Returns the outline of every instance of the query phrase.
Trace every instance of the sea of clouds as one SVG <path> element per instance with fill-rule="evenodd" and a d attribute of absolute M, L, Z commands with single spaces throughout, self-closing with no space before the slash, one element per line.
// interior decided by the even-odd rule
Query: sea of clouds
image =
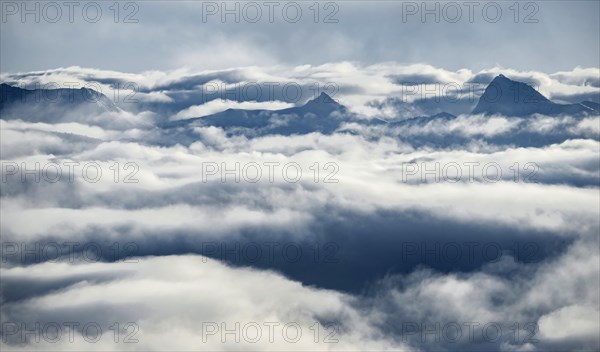
<path fill-rule="evenodd" d="M 2 74 L 1 82 L 32 88 L 54 83 L 94 87 L 116 102 L 119 109 L 100 114 L 71 110 L 44 120 L 44 109 L 1 121 L 2 187 L 0 192 L 2 245 L 1 289 L 2 350 L 207 350 L 484 351 L 540 351 L 595 350 L 599 349 L 600 281 L 600 218 L 600 118 L 483 116 L 468 114 L 489 82 L 500 72 L 515 80 L 528 82 L 554 102 L 598 101 L 600 70 L 593 68 L 550 74 L 495 68 L 481 72 L 449 71 L 431 66 L 385 63 L 369 66 L 344 62 L 315 66 L 249 67 L 209 72 L 170 71 L 133 74 L 72 67 L 40 72 Z M 250 135 L 212 126 L 184 126 L 174 134 L 165 132 L 163 125 L 234 108 L 275 110 L 302 104 L 314 97 L 314 87 L 327 92 L 354 115 L 337 132 L 296 135 Z M 250 97 L 235 86 L 267 82 L 302 86 L 300 98 L 292 99 L 281 89 L 273 89 L 273 97 Z M 413 117 L 434 115 L 446 110 L 458 118 L 413 124 L 373 124 L 372 120 L 401 122 Z"/>

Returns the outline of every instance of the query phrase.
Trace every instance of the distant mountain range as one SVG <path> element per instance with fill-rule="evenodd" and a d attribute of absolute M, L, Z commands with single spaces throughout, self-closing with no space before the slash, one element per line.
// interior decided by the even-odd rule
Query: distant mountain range
<path fill-rule="evenodd" d="M 301 106 L 278 110 L 252 110 L 230 109 L 208 116 L 176 121 L 166 120 L 159 125 L 163 128 L 179 128 L 187 126 L 214 126 L 231 130 L 246 131 L 253 130 L 254 135 L 269 134 L 300 134 L 318 131 L 322 133 L 333 133 L 343 122 L 352 121 L 368 123 L 358 118 L 324 92 L 321 95 Z M 19 119 L 36 122 L 84 121 L 86 114 L 96 114 L 119 111 L 118 107 L 104 95 L 88 88 L 74 89 L 37 89 L 31 90 L 0 84 L 0 111 L 3 119 Z M 499 115 L 522 117 L 538 114 L 551 116 L 568 115 L 578 117 L 600 115 L 600 104 L 594 102 L 586 101 L 576 104 L 558 104 L 551 101 L 527 84 L 511 80 L 503 75 L 498 75 L 486 88 L 472 114 Z M 445 112 L 431 116 L 425 116 L 389 123 L 394 125 L 410 123 L 420 124 L 452 119 L 457 116 Z M 369 124 L 386 124 L 378 120 Z"/>

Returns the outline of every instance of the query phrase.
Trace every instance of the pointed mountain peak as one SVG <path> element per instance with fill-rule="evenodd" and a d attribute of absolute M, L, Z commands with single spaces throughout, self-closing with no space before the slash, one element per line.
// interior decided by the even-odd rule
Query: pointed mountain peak
<path fill-rule="evenodd" d="M 498 74 L 490 83 L 490 85 L 495 84 L 518 84 L 527 85 L 526 83 L 515 81 L 502 74 Z"/>
<path fill-rule="evenodd" d="M 322 92 L 319 96 L 309 101 L 302 106 L 297 108 L 299 111 L 316 113 L 314 114 L 325 116 L 329 114 L 334 111 L 346 112 L 346 108 L 331 97 L 331 96 L 324 92 Z"/>
<path fill-rule="evenodd" d="M 329 109 L 342 109 L 345 107 L 344 106 L 340 104 L 334 99 L 331 96 L 324 92 L 322 92 L 319 96 L 313 99 L 308 101 L 304 106 L 305 107 L 321 107 L 325 106 Z"/>
<path fill-rule="evenodd" d="M 498 114 L 506 116 L 529 116 L 533 114 L 541 114 L 551 116 L 563 115 L 582 116 L 598 115 L 599 111 L 595 107 L 600 106 L 597 104 L 558 104 L 551 101 L 541 94 L 532 86 L 523 82 L 514 81 L 503 75 L 499 75 L 492 80 L 481 97 L 477 105 L 473 111 L 473 114 L 478 114 L 491 115 Z"/>
<path fill-rule="evenodd" d="M 490 84 L 494 82 L 501 82 L 513 84 L 522 85 L 531 86 L 531 85 L 527 83 L 514 80 L 502 74 L 500 74 L 494 78 Z"/>
<path fill-rule="evenodd" d="M 477 105 L 473 112 L 475 114 L 487 114 L 485 115 L 499 114 L 511 116 L 523 116 L 543 111 L 546 105 L 551 103 L 550 101 L 531 86 L 522 82 L 512 80 L 502 74 L 494 78 L 486 88 Z"/>
<path fill-rule="evenodd" d="M 320 92 L 322 93 L 318 96 L 321 98 L 332 99 L 327 93 L 323 92 Z"/>
<path fill-rule="evenodd" d="M 330 96 L 326 93 L 325 92 L 321 92 L 321 94 L 317 97 L 313 99 L 308 101 L 306 105 L 311 104 L 315 104 L 315 103 L 319 104 L 323 103 L 340 105 Z"/>
<path fill-rule="evenodd" d="M 521 83 L 510 79 L 504 75 L 503 74 L 499 74 L 490 82 L 490 86 L 492 84 L 508 84 L 512 82 L 517 83 Z"/>

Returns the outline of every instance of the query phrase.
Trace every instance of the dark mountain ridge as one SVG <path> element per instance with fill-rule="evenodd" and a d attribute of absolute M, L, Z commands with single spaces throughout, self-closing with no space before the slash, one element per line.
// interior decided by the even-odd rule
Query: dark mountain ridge
<path fill-rule="evenodd" d="M 2 83 L 0 87 L 0 111 L 4 120 L 19 119 L 34 122 L 47 122 L 78 121 L 84 119 L 87 114 L 101 114 L 107 112 L 118 112 L 119 108 L 105 95 L 92 89 L 86 88 L 75 89 L 71 88 L 45 89 L 26 89 Z"/>
<path fill-rule="evenodd" d="M 303 105 L 279 110 L 266 110 L 260 109 L 256 110 L 230 109 L 214 114 L 202 117 L 176 121 L 166 122 L 162 127 L 169 128 L 187 126 L 212 126 L 230 129 L 254 129 L 259 134 L 269 133 L 276 134 L 301 134 L 316 131 L 324 133 L 331 133 L 337 129 L 343 121 L 340 116 L 348 114 L 348 110 L 325 93 L 321 93 L 317 98 L 309 101 Z"/>

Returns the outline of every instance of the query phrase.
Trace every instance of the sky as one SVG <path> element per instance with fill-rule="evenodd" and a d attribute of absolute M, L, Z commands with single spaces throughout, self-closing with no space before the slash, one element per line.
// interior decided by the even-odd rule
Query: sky
<path fill-rule="evenodd" d="M 0 68 L 2 72 L 22 72 L 76 66 L 137 73 L 150 70 L 172 70 L 184 67 L 200 70 L 247 66 L 320 64 L 341 61 L 355 61 L 367 64 L 392 61 L 404 64 L 423 63 L 454 70 L 463 68 L 477 70 L 493 67 L 507 67 L 519 70 L 535 70 L 551 73 L 581 67 L 599 67 L 600 47 L 597 38 L 600 27 L 600 3 L 596 1 L 558 1 L 518 2 L 516 7 L 512 1 L 482 2 L 470 7 L 469 2 L 443 2 L 429 3 L 422 8 L 421 2 L 379 1 L 360 1 L 320 2 L 316 8 L 313 1 L 277 2 L 271 7 L 261 2 L 238 3 L 238 11 L 235 2 L 225 3 L 235 13 L 222 16 L 225 11 L 220 2 L 169 1 L 140 1 L 121 4 L 117 12 L 111 2 L 81 3 L 71 10 L 60 2 L 57 7 L 45 2 L 27 4 L 34 13 L 25 15 L 20 2 L 1 1 Z"/>

